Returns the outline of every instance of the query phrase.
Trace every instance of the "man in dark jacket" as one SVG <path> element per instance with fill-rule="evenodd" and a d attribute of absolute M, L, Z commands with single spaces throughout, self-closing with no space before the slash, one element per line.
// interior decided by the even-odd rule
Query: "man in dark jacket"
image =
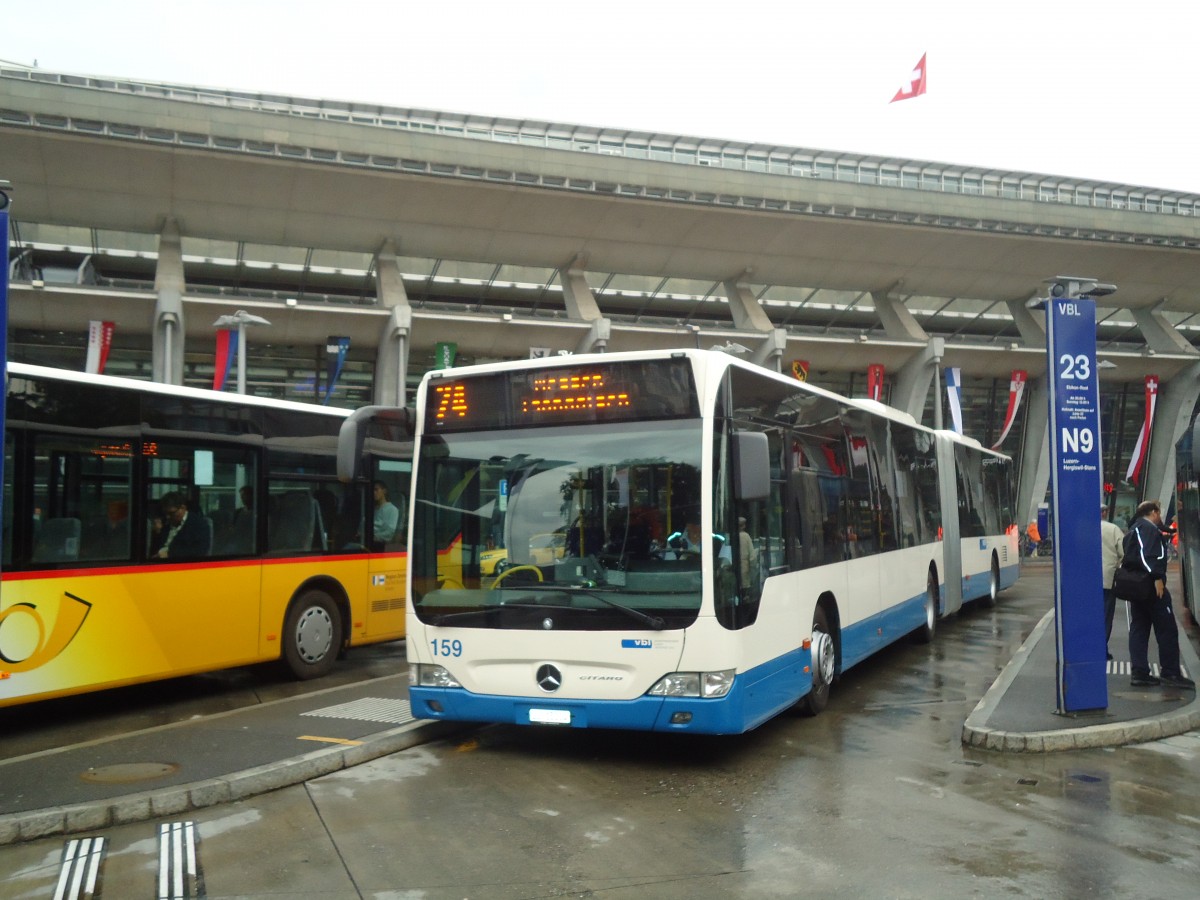
<path fill-rule="evenodd" d="M 1194 689 L 1196 684 L 1181 673 L 1178 629 L 1171 604 L 1171 596 L 1166 586 L 1168 547 L 1163 531 L 1161 506 L 1158 500 L 1148 500 L 1139 505 L 1135 513 L 1135 518 L 1124 540 L 1123 567 L 1150 573 L 1154 581 L 1155 597 L 1151 603 L 1130 603 L 1129 647 L 1132 675 L 1131 686 L 1165 686 Z M 1151 674 L 1148 659 L 1148 646 L 1151 627 L 1156 637 L 1160 667 L 1160 678 Z"/>
<path fill-rule="evenodd" d="M 155 523 L 155 546 L 152 554 L 154 558 L 174 560 L 196 559 L 208 556 L 211 550 L 210 546 L 211 536 L 207 523 L 201 515 L 189 512 L 187 500 L 180 492 L 170 492 L 162 496 L 160 501 L 166 522 L 162 524 Z"/>

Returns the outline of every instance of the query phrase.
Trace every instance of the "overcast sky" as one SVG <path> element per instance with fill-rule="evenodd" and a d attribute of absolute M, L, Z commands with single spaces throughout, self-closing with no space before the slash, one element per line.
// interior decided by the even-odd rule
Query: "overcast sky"
<path fill-rule="evenodd" d="M 1196 2 L 1076 0 L 861 0 L 857 3 L 745 0 L 741 4 L 639 0 L 489 0 L 436 0 L 429 2 L 346 0 L 45 0 L 6 5 L 0 29 L 0 59 L 65 72 L 114 76 L 518 118 L 528 118 L 930 160 L 1111 181 L 1200 193 L 1200 127 L 1195 112 L 1200 85 L 1196 48 L 1200 9 Z M 889 103 L 922 55 L 927 53 L 928 93 L 916 99 Z"/>

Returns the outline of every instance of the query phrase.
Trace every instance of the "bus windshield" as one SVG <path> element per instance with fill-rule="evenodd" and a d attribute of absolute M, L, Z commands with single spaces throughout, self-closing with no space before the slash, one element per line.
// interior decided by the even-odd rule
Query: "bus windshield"
<path fill-rule="evenodd" d="M 682 628 L 694 621 L 702 604 L 701 556 L 706 547 L 699 537 L 702 445 L 699 420 L 612 423 L 603 429 L 575 426 L 426 436 L 421 448 L 415 500 L 415 538 L 411 553 L 415 613 L 426 624 L 479 628 L 601 630 Z M 708 542 L 720 554 L 725 540 Z"/>

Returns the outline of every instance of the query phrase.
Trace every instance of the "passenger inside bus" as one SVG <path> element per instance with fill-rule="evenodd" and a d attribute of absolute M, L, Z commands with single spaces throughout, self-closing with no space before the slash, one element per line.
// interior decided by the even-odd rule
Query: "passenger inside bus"
<path fill-rule="evenodd" d="M 382 480 L 376 480 L 373 485 L 373 497 L 374 505 L 372 550 L 376 552 L 384 551 L 387 543 L 395 540 L 400 520 L 400 511 L 396 505 L 391 502 L 389 498 L 387 485 Z"/>
<path fill-rule="evenodd" d="M 212 539 L 211 525 L 205 517 L 197 512 L 190 512 L 188 501 L 181 492 L 167 492 L 160 500 L 164 518 L 154 519 L 151 552 L 151 558 L 176 560 L 201 558 L 210 554 Z"/>

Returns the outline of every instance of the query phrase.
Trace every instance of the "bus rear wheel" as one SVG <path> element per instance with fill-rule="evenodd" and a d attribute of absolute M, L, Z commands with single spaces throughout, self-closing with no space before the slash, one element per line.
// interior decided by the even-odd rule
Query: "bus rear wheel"
<path fill-rule="evenodd" d="M 824 609 L 818 605 L 814 612 L 811 647 L 811 662 L 812 686 L 810 692 L 799 701 L 799 712 L 806 716 L 817 716 L 828 704 L 830 689 L 836 673 L 836 651 Z"/>
<path fill-rule="evenodd" d="M 302 594 L 292 602 L 285 618 L 283 634 L 283 654 L 285 663 L 294 677 L 302 681 L 324 676 L 332 669 L 343 643 L 343 626 L 341 616 L 332 598 L 319 590 L 310 590 Z"/>
<path fill-rule="evenodd" d="M 939 612 L 939 604 L 940 595 L 939 586 L 935 570 L 931 567 L 927 576 L 927 588 L 924 603 L 925 622 L 913 632 L 912 638 L 915 643 L 922 644 L 929 644 L 935 639 Z"/>
<path fill-rule="evenodd" d="M 995 606 L 998 601 L 998 597 L 1000 590 L 1000 577 L 998 561 L 994 554 L 991 561 L 989 580 L 989 591 L 985 598 L 985 605 L 990 608 Z"/>

